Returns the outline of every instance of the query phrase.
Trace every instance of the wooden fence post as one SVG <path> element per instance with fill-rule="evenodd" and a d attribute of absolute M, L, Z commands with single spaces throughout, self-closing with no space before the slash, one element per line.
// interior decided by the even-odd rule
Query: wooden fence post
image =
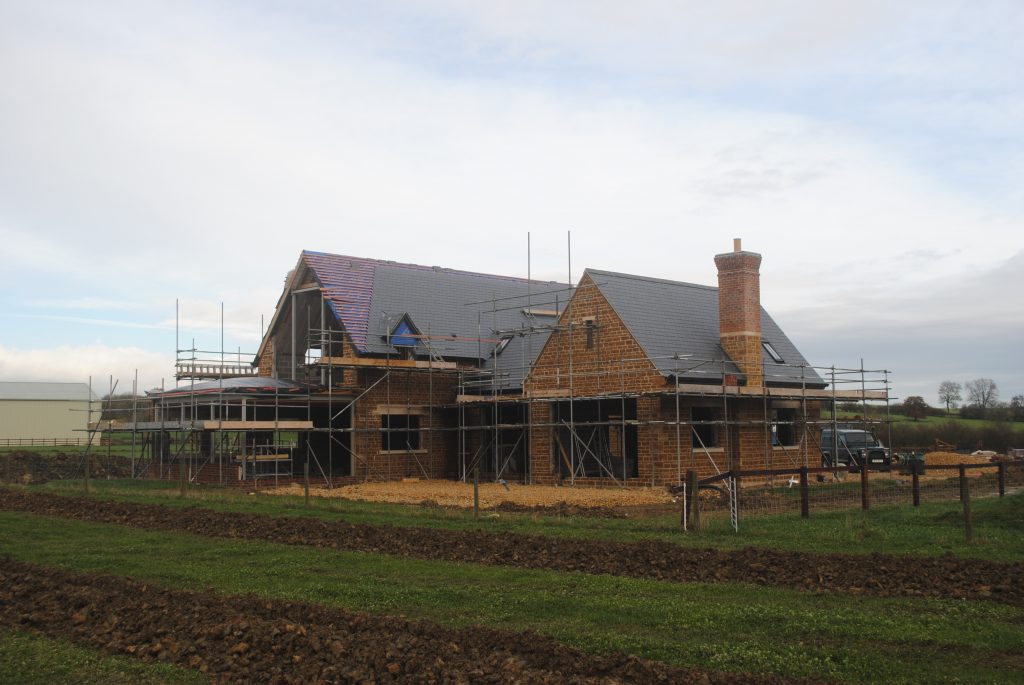
<path fill-rule="evenodd" d="M 309 508 L 310 504 L 310 492 L 309 467 L 308 454 L 304 466 L 304 503 L 306 508 Z"/>
<path fill-rule="evenodd" d="M 479 517 L 479 465 L 478 463 L 474 465 L 473 476 L 473 495 L 474 499 L 473 510 L 475 518 Z"/>
<path fill-rule="evenodd" d="M 1006 468 L 1006 464 L 1003 462 L 998 462 L 998 492 L 1000 498 L 1005 496 Z"/>
<path fill-rule="evenodd" d="M 179 498 L 185 498 L 186 494 L 185 465 L 183 456 L 179 453 L 178 463 L 179 473 L 179 485 L 180 487 Z"/>
<path fill-rule="evenodd" d="M 964 522 L 965 538 L 967 543 L 971 543 L 973 535 L 971 511 L 970 506 L 970 489 L 969 480 L 966 476 L 964 467 L 961 466 L 960 494 L 963 507 Z"/>
<path fill-rule="evenodd" d="M 800 468 L 800 489 L 801 511 L 801 518 L 809 518 L 809 490 L 808 469 L 805 465 Z"/>
<path fill-rule="evenodd" d="M 920 480 L 921 462 L 916 461 L 911 462 L 912 480 L 912 489 L 913 507 L 920 507 Z"/>
<path fill-rule="evenodd" d="M 698 474 L 696 469 L 690 469 L 687 473 L 687 485 L 689 496 L 688 500 L 689 504 L 689 529 L 695 531 L 699 530 L 700 520 L 699 491 L 699 483 Z"/>
<path fill-rule="evenodd" d="M 862 463 L 860 467 L 861 493 L 862 505 L 862 510 L 868 511 L 870 507 L 869 481 L 868 468 L 867 463 Z"/>

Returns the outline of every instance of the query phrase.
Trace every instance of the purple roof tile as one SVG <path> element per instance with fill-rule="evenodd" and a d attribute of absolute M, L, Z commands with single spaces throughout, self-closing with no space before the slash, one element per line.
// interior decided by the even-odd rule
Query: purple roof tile
<path fill-rule="evenodd" d="M 334 315 L 344 326 L 354 346 L 362 353 L 367 352 L 370 311 L 374 293 L 374 278 L 377 267 L 384 267 L 423 271 L 437 271 L 438 267 L 399 263 L 391 261 L 362 258 L 305 250 L 301 256 L 322 286 L 324 298 Z M 439 269 L 445 273 L 511 282 L 526 283 L 526 279 L 456 270 Z"/>

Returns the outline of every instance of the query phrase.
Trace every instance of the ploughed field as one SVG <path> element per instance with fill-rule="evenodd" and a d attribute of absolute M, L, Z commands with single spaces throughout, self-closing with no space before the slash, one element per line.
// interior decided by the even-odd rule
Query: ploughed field
<path fill-rule="evenodd" d="M 645 525 L 637 521 L 582 516 L 579 525 L 603 532 L 599 535 L 544 534 L 547 512 L 571 528 L 572 509 L 518 515 L 515 529 L 487 529 L 498 521 L 482 519 L 463 529 L 415 523 L 406 512 L 421 510 L 438 519 L 448 512 L 395 505 L 360 505 L 392 513 L 403 525 L 348 521 L 326 512 L 293 508 L 279 498 L 225 494 L 224 503 L 167 499 L 168 492 L 142 489 L 130 496 L 80 496 L 21 487 L 0 489 L 0 680 L 31 667 L 3 663 L 3 635 L 31 634 L 92 650 L 99 658 L 128 657 L 151 668 L 170 664 L 211 682 L 638 683 L 933 682 L 1024 680 L 1024 658 L 1017 647 L 1024 641 L 1024 564 L 1017 555 L 998 560 L 946 555 L 857 554 L 758 548 L 722 549 L 655 539 L 616 539 L 615 527 Z"/>
<path fill-rule="evenodd" d="M 760 549 L 725 550 L 685 548 L 663 541 L 617 542 L 605 540 L 568 539 L 510 533 L 466 532 L 426 528 L 360 524 L 295 517 L 225 512 L 199 508 L 171 508 L 157 504 L 118 502 L 9 490 L 0 502 L 0 508 L 95 522 L 112 523 L 153 530 L 184 531 L 199 535 L 406 556 L 425 559 L 604 574 L 678 582 L 743 582 L 823 592 L 864 593 L 886 596 L 986 599 L 1024 607 L 1024 562 L 1007 563 L 942 556 L 909 559 L 890 555 L 820 554 Z"/>
<path fill-rule="evenodd" d="M 269 600 L 257 596 L 225 597 L 209 592 L 173 590 L 114 576 L 74 573 L 6 560 L 0 562 L 0 620 L 7 626 L 37 630 L 50 635 L 60 635 L 110 652 L 134 655 L 143 660 L 178 663 L 210 675 L 214 681 L 302 683 L 322 682 L 557 683 L 785 683 L 795 680 L 752 674 L 735 675 L 681 668 L 624 655 L 589 656 L 537 634 L 476 628 L 453 630 L 429 622 L 351 612 L 302 603 Z"/>

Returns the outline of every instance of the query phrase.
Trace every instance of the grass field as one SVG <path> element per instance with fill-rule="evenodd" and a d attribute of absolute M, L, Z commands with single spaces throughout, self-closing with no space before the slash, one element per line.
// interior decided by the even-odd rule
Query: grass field
<path fill-rule="evenodd" d="M 1024 561 L 1024 538 L 1020 523 L 1024 518 L 1024 495 L 973 500 L 974 540 L 970 545 L 964 541 L 959 503 L 923 503 L 921 507 L 877 507 L 869 511 L 828 511 L 814 514 L 808 520 L 800 519 L 796 511 L 789 515 L 757 516 L 745 518 L 738 534 L 722 524 L 697 533 L 682 533 L 678 514 L 627 519 L 543 516 L 523 513 L 491 513 L 475 519 L 471 511 L 329 499 L 313 499 L 313 507 L 305 508 L 301 497 L 251 495 L 233 488 L 202 487 L 190 489 L 185 501 L 179 498 L 177 489 L 156 481 L 95 481 L 92 496 L 127 501 L 185 507 L 198 505 L 217 510 L 292 516 L 308 516 L 359 523 L 433 527 L 469 531 L 481 529 L 556 536 L 617 540 L 661 539 L 681 545 L 735 549 L 749 546 L 812 552 L 829 551 L 923 555 L 951 554 L 1002 561 Z M 59 493 L 82 495 L 80 482 L 56 481 L 37 488 Z"/>
<path fill-rule="evenodd" d="M 934 416 L 930 415 L 917 420 L 903 414 L 891 413 L 887 416 L 893 423 L 905 423 L 937 426 L 952 421 L 973 428 L 990 428 L 1007 422 L 990 419 L 962 418 L 956 412 L 948 415 Z M 836 413 L 837 421 L 853 421 L 864 414 L 858 411 L 840 411 Z M 875 407 L 869 407 L 868 418 L 872 420 L 883 420 L 887 417 L 883 408 Z M 1024 424 L 1018 423 L 1009 424 L 1018 433 L 1024 434 Z M 828 410 L 823 410 L 821 419 L 828 420 L 832 417 Z"/>
<path fill-rule="evenodd" d="M 81 571 L 126 575 L 167 586 L 306 601 L 370 612 L 423 618 L 452 626 L 481 625 L 518 630 L 531 629 L 590 652 L 623 651 L 669 663 L 730 671 L 833 678 L 849 682 L 1024 682 L 1024 610 L 992 602 L 864 597 L 846 594 L 819 594 L 736 583 L 685 584 L 607 576 L 422 560 L 388 555 L 335 551 L 144 530 L 0 511 L 0 554 L 31 562 Z M 722 530 L 683 535 L 675 515 L 634 519 L 573 518 L 512 514 L 476 520 L 466 511 L 329 500 L 304 508 L 301 498 L 253 496 L 214 488 L 193 489 L 184 501 L 160 482 L 96 482 L 95 497 L 234 511 L 461 530 L 468 535 L 479 529 L 617 540 L 659 538 L 680 544 L 732 548 L 755 545 L 778 549 L 922 555 L 950 553 L 1005 561 L 1024 560 L 1024 494 L 975 502 L 977 544 L 965 545 L 955 504 L 823 514 L 804 521 L 795 516 L 748 518 L 739 535 Z M 46 638 L 0 632 L 0 682 L 200 682 L 188 671 L 160 670 Z M 54 483 L 33 488 L 78 495 L 75 483 Z M 59 655 L 55 665 L 40 656 L 47 652 Z M 4 678 L 10 673 L 24 673 L 23 680 Z"/>
<path fill-rule="evenodd" d="M 126 657 L 113 657 L 102 655 L 94 650 L 81 648 L 66 641 L 31 634 L 0 629 L 0 682 L 10 685 L 52 685 L 56 683 L 74 683 L 78 685 L 186 685 L 209 682 L 202 674 L 164 664 L 145 664 Z"/>
<path fill-rule="evenodd" d="M 869 680 L 949 682 L 998 680 L 1014 664 L 1016 647 L 1024 640 L 1021 610 L 994 604 L 931 600 L 897 600 L 814 594 L 736 584 L 676 584 L 587 574 L 534 571 L 212 539 L 183 534 L 157 533 L 6 512 L 0 514 L 0 552 L 27 561 L 84 571 L 122 574 L 170 586 L 303 600 L 361 610 L 426 618 L 450 625 L 478 624 L 515 629 L 529 628 L 589 651 L 620 650 L 672 663 L 738 671 L 765 671 L 797 676 L 816 675 L 861 682 Z"/>

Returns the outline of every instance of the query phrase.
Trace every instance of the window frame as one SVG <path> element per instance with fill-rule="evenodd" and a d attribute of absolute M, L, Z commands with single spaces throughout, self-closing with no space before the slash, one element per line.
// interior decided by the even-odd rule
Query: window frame
<path fill-rule="evenodd" d="M 772 360 L 776 363 L 780 364 L 785 363 L 782 357 L 775 348 L 770 341 L 764 340 L 762 338 L 761 343 L 762 347 Z"/>
<path fill-rule="evenodd" d="M 772 447 L 796 447 L 800 445 L 801 441 L 797 428 L 797 409 L 789 407 L 777 407 L 772 409 Z M 782 436 L 788 433 L 789 442 L 783 441 Z"/>
<path fill-rule="evenodd" d="M 690 408 L 691 433 L 690 438 L 692 449 L 715 449 L 719 447 L 718 424 L 695 425 L 699 422 L 719 421 L 715 407 L 695 406 Z M 697 413 L 705 414 L 704 418 L 698 418 Z"/>
<path fill-rule="evenodd" d="M 385 453 L 411 453 L 424 451 L 422 447 L 422 425 L 421 416 L 417 414 L 390 414 L 386 413 L 380 415 L 381 423 L 381 435 L 380 452 Z"/>

